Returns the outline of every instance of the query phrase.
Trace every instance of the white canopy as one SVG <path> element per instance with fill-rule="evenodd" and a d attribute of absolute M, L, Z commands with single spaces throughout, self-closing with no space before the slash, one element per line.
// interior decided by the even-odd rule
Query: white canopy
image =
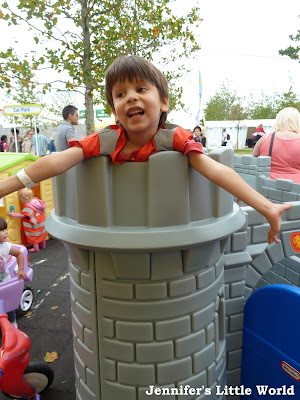
<path fill-rule="evenodd" d="M 255 128 L 259 125 L 262 124 L 265 132 L 268 133 L 270 132 L 275 121 L 274 119 L 263 119 L 261 120 L 252 120 L 230 121 L 206 121 L 206 128 L 207 148 L 212 149 L 221 146 L 222 142 L 222 129 L 225 128 L 227 133 L 230 135 L 230 139 L 227 144 L 227 146 L 236 149 L 238 144 L 239 149 L 246 147 L 246 143 L 247 135 L 248 128 Z"/>

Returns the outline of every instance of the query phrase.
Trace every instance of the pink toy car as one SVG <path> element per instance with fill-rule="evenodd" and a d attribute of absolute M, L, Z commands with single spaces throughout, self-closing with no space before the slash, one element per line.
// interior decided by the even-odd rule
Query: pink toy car
<path fill-rule="evenodd" d="M 12 279 L 0 283 L 0 331 L 2 334 L 2 345 L 0 348 L 0 389 L 5 396 L 11 399 L 22 399 L 41 400 L 39 393 L 48 388 L 51 384 L 54 378 L 54 373 L 51 367 L 44 362 L 38 361 L 30 361 L 29 351 L 31 343 L 30 338 L 24 333 L 18 329 L 12 326 L 8 319 L 7 312 L 20 308 L 23 311 L 27 311 L 31 306 L 33 299 L 33 292 L 22 279 L 19 280 L 17 276 L 17 264 L 16 257 L 12 256 L 8 259 L 8 269 Z M 33 271 L 29 266 L 28 254 L 27 250 L 24 246 L 14 245 L 20 249 L 24 255 L 24 267 L 27 277 L 27 281 L 32 282 Z"/>
<path fill-rule="evenodd" d="M 13 310 L 20 309 L 25 312 L 31 307 L 33 300 L 33 293 L 29 285 L 22 279 L 19 280 L 17 276 L 17 262 L 16 257 L 10 256 L 7 264 L 11 277 L 10 281 L 0 282 L 0 299 L 4 300 L 5 306 L 5 312 L 9 312 Z M 32 282 L 33 271 L 29 264 L 28 253 L 26 247 L 19 245 L 12 245 L 21 250 L 24 256 L 24 269 L 26 273 L 28 282 Z"/>

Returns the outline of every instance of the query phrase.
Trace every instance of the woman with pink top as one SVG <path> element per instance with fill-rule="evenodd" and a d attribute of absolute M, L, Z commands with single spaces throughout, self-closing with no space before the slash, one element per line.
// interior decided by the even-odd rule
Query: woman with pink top
<path fill-rule="evenodd" d="M 288 107 L 283 109 L 278 113 L 271 133 L 264 135 L 256 144 L 252 154 L 253 157 L 262 156 L 271 156 L 271 160 L 270 179 L 276 179 L 281 178 L 294 180 L 294 183 L 300 183 L 300 114 L 298 110 L 292 107 Z"/>
<path fill-rule="evenodd" d="M 25 206 L 20 213 L 10 212 L 6 213 L 11 217 L 18 218 L 22 218 L 22 224 L 25 237 L 25 244 L 33 244 L 33 248 L 29 249 L 28 252 L 39 252 L 39 246 L 44 249 L 46 246 L 46 239 L 47 233 L 44 226 L 45 219 L 45 215 L 44 211 L 47 205 L 41 200 L 33 196 L 32 190 L 28 188 L 25 188 L 18 191 L 18 196 L 21 201 L 25 204 Z"/>

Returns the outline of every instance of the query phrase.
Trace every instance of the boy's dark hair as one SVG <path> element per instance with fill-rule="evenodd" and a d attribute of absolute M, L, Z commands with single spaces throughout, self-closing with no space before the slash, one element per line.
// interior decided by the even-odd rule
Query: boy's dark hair
<path fill-rule="evenodd" d="M 69 115 L 70 114 L 74 115 L 75 111 L 79 110 L 76 107 L 72 105 L 69 105 L 65 107 L 64 108 L 62 111 L 62 115 L 64 120 L 68 120 L 67 119 Z"/>
<path fill-rule="evenodd" d="M 135 80 L 141 79 L 152 84 L 157 88 L 161 101 L 165 101 L 168 97 L 169 93 L 168 88 L 168 83 L 166 77 L 149 61 L 141 57 L 133 55 L 122 56 L 115 60 L 106 72 L 105 79 L 105 95 L 109 106 L 114 112 L 114 107 L 112 93 L 113 86 L 118 82 L 123 82 L 127 79 L 131 82 Z M 165 123 L 167 116 L 167 112 L 162 112 L 159 124 L 160 127 Z"/>
<path fill-rule="evenodd" d="M 14 134 L 14 128 L 11 128 L 11 133 Z M 20 130 L 16 129 L 16 134 L 19 135 L 19 131 Z"/>
<path fill-rule="evenodd" d="M 0 217 L 0 231 L 2 231 L 6 229 L 7 229 L 7 221 L 2 217 Z"/>
<path fill-rule="evenodd" d="M 1 137 L 1 141 L 3 141 L 8 138 L 7 137 L 6 135 L 2 135 Z"/>

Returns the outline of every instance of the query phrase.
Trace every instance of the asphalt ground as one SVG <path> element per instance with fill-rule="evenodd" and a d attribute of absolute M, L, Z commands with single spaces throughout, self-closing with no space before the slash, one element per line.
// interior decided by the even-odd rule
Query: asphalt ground
<path fill-rule="evenodd" d="M 30 360 L 42 361 L 47 352 L 51 353 L 56 352 L 58 356 L 55 362 L 48 363 L 54 369 L 54 380 L 52 384 L 48 389 L 41 393 L 41 400 L 76 400 L 74 372 L 73 343 L 71 321 L 68 258 L 67 253 L 62 243 L 54 238 L 47 241 L 46 248 L 37 253 L 29 253 L 30 264 L 33 269 L 33 280 L 30 285 L 34 294 L 34 300 L 28 316 L 21 312 L 17 312 L 17 321 L 19 328 L 31 338 Z M 0 399 L 5 400 L 6 398 L 1 392 Z"/>

